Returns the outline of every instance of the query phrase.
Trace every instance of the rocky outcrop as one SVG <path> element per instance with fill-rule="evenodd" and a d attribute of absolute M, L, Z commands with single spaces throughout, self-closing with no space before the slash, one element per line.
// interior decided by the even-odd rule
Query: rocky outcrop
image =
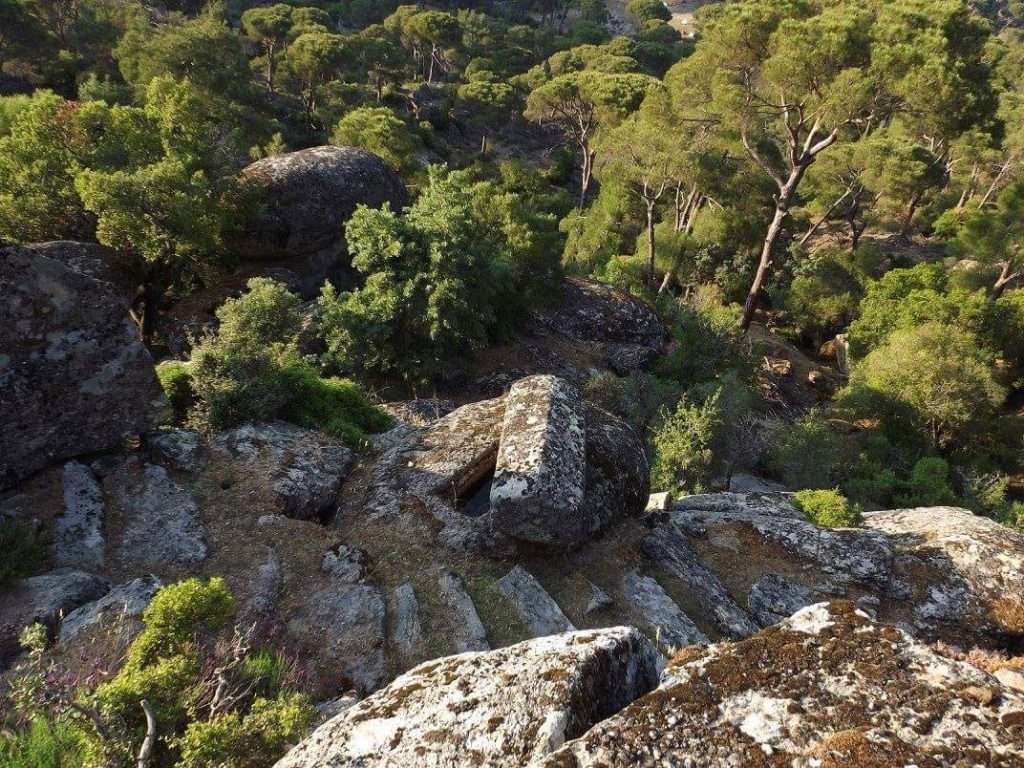
<path fill-rule="evenodd" d="M 272 422 L 260 424 L 249 424 L 220 434 L 212 441 L 212 450 L 224 453 L 248 466 L 250 470 L 265 472 L 271 478 L 276 507 L 280 514 L 299 519 L 315 519 L 330 516 L 336 505 L 336 495 L 353 462 L 352 452 L 342 444 L 321 434 L 283 422 Z"/>
<path fill-rule="evenodd" d="M 622 627 L 545 637 L 487 653 L 469 653 L 425 663 L 396 679 L 393 683 L 323 725 L 277 764 L 277 768 L 369 768 L 388 766 L 518 768 L 543 757 L 655 686 L 657 679 L 657 655 L 646 639 L 634 629 Z"/>
<path fill-rule="evenodd" d="M 800 611 L 791 618 L 747 640 L 684 651 L 670 665 L 659 688 L 539 763 L 547 768 L 645 768 L 697 765 L 709 768 L 740 766 L 1000 766 L 1007 768 L 1024 763 L 1024 697 L 973 666 L 943 658 L 899 630 L 875 623 L 849 603 L 817 604 Z"/>
<path fill-rule="evenodd" d="M 699 576 L 707 566 L 693 548 L 695 542 L 718 562 L 717 572 L 724 578 L 731 568 L 757 574 L 745 600 L 762 627 L 808 602 L 835 596 L 861 597 L 880 607 L 881 615 L 922 636 L 946 638 L 958 644 L 995 643 L 1024 635 L 1024 535 L 965 510 L 944 507 L 876 512 L 865 515 L 865 527 L 853 529 L 821 529 L 805 519 L 785 494 L 746 494 L 726 493 L 687 497 L 676 502 L 654 533 L 686 544 L 691 550 L 674 558 L 676 564 L 699 563 L 682 569 Z M 663 561 L 668 550 L 649 538 L 644 540 L 644 552 Z M 720 613 L 725 601 L 714 599 L 714 610 Z M 668 547 L 682 554 L 686 547 Z"/>
<path fill-rule="evenodd" d="M 586 454 L 583 408 L 579 393 L 571 384 L 552 376 L 535 376 L 516 381 L 507 395 L 490 499 L 495 527 L 514 538 L 542 544 L 572 544 L 580 541 L 581 527 L 578 523 L 585 490 Z"/>
<path fill-rule="evenodd" d="M 63 469 L 63 488 L 64 510 L 54 523 L 54 561 L 58 566 L 79 568 L 87 570 L 96 570 L 102 567 L 104 559 L 105 543 L 103 532 L 104 510 L 102 491 L 96 478 L 88 467 L 78 462 L 68 462 Z"/>
<path fill-rule="evenodd" d="M 194 430 L 176 429 L 168 429 L 150 433 L 144 436 L 144 441 L 150 457 L 153 462 L 174 470 L 185 472 L 196 472 L 201 468 L 203 456 L 203 443 L 200 434 Z"/>
<path fill-rule="evenodd" d="M 1024 535 L 966 510 L 946 507 L 933 507 L 876 512 L 866 515 L 865 524 L 869 529 L 891 536 L 902 555 L 901 566 L 911 558 L 931 564 L 942 572 L 944 579 L 928 586 L 926 598 L 917 605 L 916 614 L 922 624 L 941 622 L 974 622 L 996 633 L 1024 636 Z"/>
<path fill-rule="evenodd" d="M 398 212 L 407 204 L 407 194 L 400 178 L 381 158 L 367 151 L 350 147 L 322 146 L 269 157 L 258 161 L 243 169 L 241 177 L 253 183 L 262 191 L 264 206 L 236 248 L 248 259 L 271 260 L 288 260 L 302 279 L 304 293 L 315 293 L 321 284 L 345 259 L 344 226 L 360 203 L 375 208 L 386 204 Z"/>
<path fill-rule="evenodd" d="M 612 345 L 608 348 L 614 351 L 619 344 L 660 350 L 666 339 L 666 331 L 656 311 L 651 306 L 627 293 L 605 284 L 571 277 L 565 279 L 560 300 L 552 303 L 551 308 L 536 315 L 538 321 L 552 330 L 578 341 L 590 341 Z"/>
<path fill-rule="evenodd" d="M 105 579 L 78 570 L 63 568 L 45 574 L 24 579 L 13 586 L 0 592 L 0 662 L 19 651 L 18 638 L 24 627 L 36 622 L 44 624 L 50 631 L 54 631 L 62 618 L 84 604 L 97 600 L 109 591 L 110 585 Z"/>
<path fill-rule="evenodd" d="M 162 585 L 161 581 L 153 576 L 146 576 L 114 587 L 99 599 L 81 606 L 67 614 L 61 622 L 58 637 L 60 642 L 68 642 L 85 629 L 110 621 L 121 620 L 140 616 Z"/>
<path fill-rule="evenodd" d="M 406 582 L 393 590 L 392 599 L 394 622 L 393 640 L 400 654 L 405 658 L 411 658 L 419 653 L 423 638 L 423 631 L 419 615 L 419 606 L 413 586 Z"/>
<path fill-rule="evenodd" d="M 0 425 L 0 487 L 8 486 L 49 464 L 85 454 L 118 447 L 126 436 L 150 430 L 166 403 L 153 369 L 153 362 L 129 316 L 127 299 L 111 284 L 88 273 L 78 258 L 55 258 L 75 244 L 54 244 L 46 250 L 17 247 L 0 249 Z"/>

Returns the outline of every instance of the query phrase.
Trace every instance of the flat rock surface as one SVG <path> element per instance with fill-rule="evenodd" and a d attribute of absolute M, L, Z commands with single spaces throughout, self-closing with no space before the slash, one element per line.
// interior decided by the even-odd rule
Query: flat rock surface
<path fill-rule="evenodd" d="M 985 766 L 1011 768 L 1024 764 L 1024 697 L 974 667 L 942 657 L 897 629 L 874 622 L 848 602 L 816 604 L 747 640 L 685 651 L 667 667 L 660 687 L 541 762 L 545 768 L 650 768 L 668 766 L 700 766 L 704 768 L 751 766 L 894 768 L 913 765 L 922 768 Z"/>
<path fill-rule="evenodd" d="M 95 476 L 87 466 L 78 462 L 68 462 L 63 469 L 63 486 L 64 506 L 62 514 L 56 519 L 54 526 L 54 561 L 59 566 L 96 570 L 102 567 L 105 553 L 104 524 L 104 504 L 102 490 Z"/>
<path fill-rule="evenodd" d="M 707 643 L 708 639 L 672 599 L 655 579 L 641 575 L 634 571 L 626 574 L 623 580 L 623 591 L 630 605 L 635 609 L 639 623 L 647 626 L 658 640 L 659 647 L 667 651 L 673 651 L 690 645 Z"/>
<path fill-rule="evenodd" d="M 449 572 L 441 575 L 438 580 L 441 600 L 455 613 L 455 619 L 453 644 L 457 652 L 478 651 L 485 651 L 490 649 L 485 629 L 479 617 L 472 599 L 466 589 L 463 579 L 457 574 Z"/>
<path fill-rule="evenodd" d="M 115 586 L 97 600 L 85 604 L 68 613 L 61 622 L 58 636 L 59 642 L 67 642 L 86 629 L 104 622 L 115 621 L 123 618 L 140 616 L 162 585 L 159 579 L 153 576 L 146 576 Z"/>
<path fill-rule="evenodd" d="M 382 766 L 518 768 L 549 753 L 652 688 L 657 680 L 657 655 L 646 639 L 633 628 L 620 627 L 603 630 L 576 632 L 537 639 L 492 652 L 463 654 L 425 663 L 396 679 L 388 686 L 327 722 L 277 763 L 277 768 L 372 768 Z"/>

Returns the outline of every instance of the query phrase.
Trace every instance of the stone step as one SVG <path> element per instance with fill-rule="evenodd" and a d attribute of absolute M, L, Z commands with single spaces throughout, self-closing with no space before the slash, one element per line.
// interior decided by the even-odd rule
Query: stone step
<path fill-rule="evenodd" d="M 745 638 L 759 631 L 759 627 L 751 618 L 732 598 L 720 580 L 703 562 L 687 539 L 674 524 L 668 522 L 658 526 L 642 540 L 640 547 L 643 554 L 685 585 L 700 607 L 714 622 L 718 629 L 727 636 L 735 638 Z"/>
<path fill-rule="evenodd" d="M 454 648 L 457 653 L 472 651 L 486 651 L 490 649 L 485 630 L 461 576 L 453 572 L 445 572 L 438 579 L 441 600 L 455 613 L 452 626 Z"/>
<path fill-rule="evenodd" d="M 396 588 L 392 594 L 392 606 L 394 619 L 392 641 L 397 650 L 406 660 L 410 660 L 418 654 L 422 645 L 423 633 L 419 613 L 419 605 L 412 585 L 407 582 Z"/>
<path fill-rule="evenodd" d="M 623 577 L 623 593 L 636 612 L 638 619 L 647 624 L 656 635 L 660 649 L 668 653 L 680 648 L 692 645 L 708 643 L 708 639 L 665 591 L 655 579 L 632 571 Z"/>
<path fill-rule="evenodd" d="M 575 626 L 570 622 L 556 602 L 536 579 L 529 572 L 517 565 L 497 583 L 498 589 L 512 604 L 533 637 L 537 637 L 575 630 Z"/>

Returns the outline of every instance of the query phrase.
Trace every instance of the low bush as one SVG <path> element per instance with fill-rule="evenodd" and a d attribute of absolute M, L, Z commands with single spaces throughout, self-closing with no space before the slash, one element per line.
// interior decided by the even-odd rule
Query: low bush
<path fill-rule="evenodd" d="M 812 411 L 781 430 L 769 450 L 767 461 L 769 469 L 789 488 L 821 489 L 833 487 L 842 477 L 846 448 L 842 439 L 820 412 Z"/>
<path fill-rule="evenodd" d="M 901 507 L 913 507 L 952 504 L 956 502 L 956 495 L 950 483 L 950 465 L 941 457 L 925 457 L 915 463 L 908 480 L 901 482 L 894 498 L 895 503 Z"/>
<path fill-rule="evenodd" d="M 186 362 L 177 360 L 166 360 L 156 365 L 156 373 L 161 386 L 170 403 L 173 410 L 175 423 L 181 423 L 186 417 L 195 400 L 195 394 L 192 386 L 190 365 Z"/>
<path fill-rule="evenodd" d="M 27 727 L 11 733 L 0 732 L 0 764 L 7 768 L 83 768 L 90 763 L 95 751 L 95 745 L 87 733 L 75 724 L 62 719 L 52 720 L 38 716 L 31 720 Z"/>
<path fill-rule="evenodd" d="M 6 586 L 14 581 L 31 575 L 40 568 L 46 557 L 45 550 L 32 523 L 8 517 L 0 517 L 0 550 L 3 554 L 0 564 L 0 587 Z"/>
<path fill-rule="evenodd" d="M 809 521 L 820 527 L 834 528 L 857 527 L 863 525 L 863 516 L 859 506 L 852 504 L 836 489 L 805 489 L 795 493 L 793 498 L 796 505 Z"/>
<path fill-rule="evenodd" d="M 622 378 L 610 372 L 605 372 L 592 377 L 586 384 L 584 390 L 585 398 L 590 401 L 629 422 L 639 434 L 646 434 L 648 428 L 654 424 L 663 411 L 672 412 L 685 392 L 679 383 L 644 372 L 635 372 Z"/>
<path fill-rule="evenodd" d="M 694 403 L 687 398 L 681 400 L 673 413 L 664 413 L 661 423 L 653 433 L 654 460 L 651 469 L 651 487 L 658 491 L 668 491 L 677 495 L 703 492 L 709 489 L 712 481 L 717 474 L 716 449 L 723 426 L 722 414 L 718 406 L 718 394 L 699 404 Z"/>

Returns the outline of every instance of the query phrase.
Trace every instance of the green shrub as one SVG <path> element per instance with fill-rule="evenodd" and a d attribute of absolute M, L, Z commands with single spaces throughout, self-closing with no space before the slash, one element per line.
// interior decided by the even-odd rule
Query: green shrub
<path fill-rule="evenodd" d="M 699 493 L 708 489 L 718 470 L 715 452 L 723 427 L 722 414 L 718 406 L 718 393 L 701 404 L 695 404 L 685 397 L 680 401 L 674 412 L 665 414 L 662 421 L 653 434 L 654 459 L 651 469 L 651 486 L 658 491 L 669 491 L 675 494 Z"/>
<path fill-rule="evenodd" d="M 592 377 L 586 384 L 584 390 L 585 398 L 590 401 L 629 422 L 639 434 L 646 434 L 647 430 L 663 411 L 671 412 L 684 394 L 683 387 L 676 382 L 644 372 L 635 372 L 622 378 L 610 372 L 605 372 Z"/>
<path fill-rule="evenodd" d="M 948 462 L 939 457 L 924 457 L 916 462 L 908 480 L 901 482 L 894 499 L 897 505 L 903 507 L 914 507 L 952 504 L 956 502 L 956 495 L 949 481 L 950 470 Z"/>
<path fill-rule="evenodd" d="M 175 360 L 166 360 L 156 365 L 156 373 L 161 386 L 173 409 L 175 423 L 179 423 L 184 420 L 195 399 L 195 394 L 192 386 L 190 365 L 186 362 Z"/>
<path fill-rule="evenodd" d="M 748 365 L 741 350 L 741 339 L 737 331 L 736 316 L 732 308 L 723 306 L 719 302 L 719 294 L 702 290 L 699 295 L 701 301 L 695 306 L 683 306 L 675 310 L 671 331 L 674 343 L 672 351 L 657 362 L 654 372 L 660 377 L 674 380 L 687 387 L 715 378 L 732 368 L 742 371 Z"/>
<path fill-rule="evenodd" d="M 336 126 L 331 141 L 337 145 L 358 147 L 377 154 L 396 170 L 408 173 L 417 170 L 416 153 L 424 148 L 419 138 L 391 109 L 384 107 L 361 107 L 348 112 Z"/>
<path fill-rule="evenodd" d="M 862 512 L 858 506 L 850 503 L 838 490 L 820 489 L 805 489 L 795 493 L 793 498 L 796 505 L 809 521 L 820 527 L 834 528 L 857 527 L 863 525 Z"/>
<path fill-rule="evenodd" d="M 204 430 L 227 428 L 245 422 L 283 418 L 307 428 L 318 429 L 343 439 L 354 447 L 364 443 L 366 434 L 388 428 L 391 420 L 370 402 L 363 391 L 353 382 L 342 379 L 323 379 L 298 353 L 298 335 L 302 322 L 298 298 L 282 284 L 264 278 L 249 281 L 249 292 L 238 298 L 229 300 L 216 312 L 221 323 L 218 333 L 206 336 L 193 350 L 190 366 L 192 385 L 197 402 L 191 416 L 192 424 Z"/>
<path fill-rule="evenodd" d="M 234 598 L 221 578 L 205 580 L 191 578 L 162 588 L 155 596 L 143 614 L 144 628 L 129 647 L 124 664 L 116 676 L 96 689 L 95 696 L 104 709 L 132 723 L 140 723 L 139 701 L 145 698 L 152 704 L 158 720 L 166 729 L 184 723 L 190 706 L 190 693 L 196 686 L 201 665 L 194 641 L 197 633 L 215 631 L 224 625 L 233 614 L 235 607 Z"/>
<path fill-rule="evenodd" d="M 14 733 L 0 732 L 0 764 L 7 768 L 81 768 L 92 763 L 92 758 L 96 757 L 97 749 L 93 738 L 78 726 L 65 720 L 50 720 L 43 717 L 35 717 L 26 727 Z"/>
<path fill-rule="evenodd" d="M 671 14 L 665 5 L 659 0 L 630 0 L 627 6 L 627 10 L 641 23 L 641 27 L 645 23 L 652 20 L 669 21 L 671 18 Z"/>
<path fill-rule="evenodd" d="M 770 470 L 779 477 L 788 488 L 822 489 L 832 487 L 842 478 L 846 447 L 840 437 L 820 412 L 812 411 L 782 430 L 769 450 L 767 463 Z"/>
<path fill-rule="evenodd" d="M 1024 502 L 1015 501 L 1005 507 L 1002 511 L 999 518 L 1000 522 L 1007 526 L 1018 530 L 1024 534 Z"/>
<path fill-rule="evenodd" d="M 180 752 L 179 768 L 270 768 L 288 748 L 302 738 L 314 720 L 316 709 L 301 694 L 282 694 L 273 699 L 256 698 L 248 713 L 228 712 L 216 716 L 210 720 L 191 722 L 177 744 Z"/>
<path fill-rule="evenodd" d="M 0 588 L 14 581 L 31 575 L 40 568 L 46 557 L 45 550 L 32 523 L 8 517 L 0 517 L 0 552 L 3 552 L 3 557 L 0 561 Z"/>
<path fill-rule="evenodd" d="M 321 378 L 308 364 L 296 363 L 283 371 L 290 394 L 289 402 L 284 408 L 282 414 L 285 419 L 305 427 L 319 430 L 342 439 L 351 446 L 359 446 L 365 443 L 367 434 L 380 432 L 390 428 L 392 421 L 389 416 L 369 400 L 361 388 L 352 381 L 341 378 Z"/>
<path fill-rule="evenodd" d="M 919 327 L 897 331 L 853 368 L 849 388 L 854 391 L 864 390 L 879 398 L 890 400 L 898 407 L 902 406 L 911 413 L 916 430 L 934 448 L 954 447 L 961 449 L 969 446 L 972 436 L 983 431 L 1006 394 L 992 373 L 992 356 L 980 343 L 977 337 L 952 325 L 929 323 Z M 879 415 L 878 408 L 872 408 L 874 417 Z"/>

